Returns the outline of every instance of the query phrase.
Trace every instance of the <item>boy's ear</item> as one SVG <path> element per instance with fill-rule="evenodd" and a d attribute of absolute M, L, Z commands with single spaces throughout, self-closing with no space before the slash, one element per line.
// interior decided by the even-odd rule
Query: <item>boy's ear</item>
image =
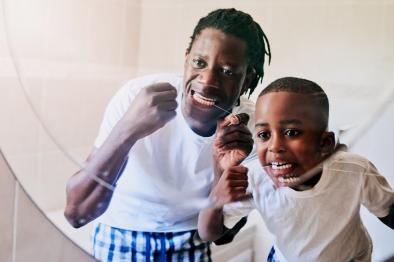
<path fill-rule="evenodd" d="M 321 153 L 322 157 L 327 157 L 331 155 L 334 152 L 335 148 L 335 134 L 332 132 L 324 131 L 321 138 L 320 149 L 321 147 Z"/>

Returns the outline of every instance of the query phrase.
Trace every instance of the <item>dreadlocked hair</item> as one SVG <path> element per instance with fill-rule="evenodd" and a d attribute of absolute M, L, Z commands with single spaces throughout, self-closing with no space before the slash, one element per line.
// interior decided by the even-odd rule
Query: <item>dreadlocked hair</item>
<path fill-rule="evenodd" d="M 248 73 L 253 73 L 254 77 L 245 93 L 249 92 L 249 96 L 253 93 L 259 81 L 262 82 L 264 74 L 264 69 L 265 55 L 268 55 L 268 64 L 271 60 L 271 54 L 269 42 L 265 34 L 258 23 L 254 21 L 250 15 L 231 7 L 230 9 L 218 9 L 211 12 L 206 16 L 200 19 L 193 32 L 187 51 L 188 53 L 190 51 L 194 41 L 201 31 L 207 28 L 212 28 L 217 29 L 223 32 L 237 37 L 245 41 L 247 47 L 248 69 Z"/>

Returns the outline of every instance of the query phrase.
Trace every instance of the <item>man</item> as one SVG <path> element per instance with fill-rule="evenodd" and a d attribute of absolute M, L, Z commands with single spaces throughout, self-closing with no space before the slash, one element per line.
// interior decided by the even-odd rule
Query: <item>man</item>
<path fill-rule="evenodd" d="M 97 218 L 97 223 L 93 238 L 93 254 L 98 260 L 113 261 L 148 261 L 152 260 L 169 261 L 210 261 L 209 243 L 202 242 L 196 233 L 198 214 L 203 199 L 208 196 L 212 183 L 228 165 L 241 162 L 249 155 L 253 147 L 252 135 L 247 127 L 248 118 L 241 114 L 235 124 L 228 115 L 231 111 L 233 116 L 238 113 L 253 114 L 254 104 L 240 96 L 246 93 L 252 93 L 263 74 L 264 59 L 266 54 L 270 56 L 268 42 L 261 28 L 249 15 L 234 9 L 218 9 L 200 19 L 192 35 L 190 44 L 186 51 L 183 78 L 173 75 L 156 75 L 135 79 L 126 84 L 114 97 L 108 106 L 93 150 L 82 169 L 70 178 L 67 187 L 67 204 L 64 215 L 74 227 L 79 227 Z"/>

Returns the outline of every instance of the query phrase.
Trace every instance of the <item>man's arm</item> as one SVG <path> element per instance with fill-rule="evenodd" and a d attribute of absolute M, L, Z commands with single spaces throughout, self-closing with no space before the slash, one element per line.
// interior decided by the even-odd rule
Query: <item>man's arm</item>
<path fill-rule="evenodd" d="M 81 170 L 75 174 L 69 179 L 66 190 L 67 197 L 67 201 L 64 215 L 73 227 L 80 227 L 91 221 L 104 213 L 108 206 L 112 196 L 114 186 L 119 177 L 127 159 L 128 153 L 136 141 L 154 132 L 163 126 L 175 116 L 177 104 L 175 99 L 177 94 L 176 89 L 167 83 L 157 83 L 141 90 L 134 100 L 127 112 L 115 126 L 102 146 L 91 153 Z"/>
<path fill-rule="evenodd" d="M 394 229 L 394 204 L 392 204 L 390 210 L 389 214 L 385 217 L 379 218 L 381 222 L 382 221 L 385 224 L 392 229 Z"/>

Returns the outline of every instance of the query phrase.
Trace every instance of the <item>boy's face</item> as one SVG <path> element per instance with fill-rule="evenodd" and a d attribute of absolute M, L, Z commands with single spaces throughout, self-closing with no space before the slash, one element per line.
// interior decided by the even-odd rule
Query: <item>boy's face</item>
<path fill-rule="evenodd" d="M 228 114 L 214 106 L 214 104 L 230 112 L 241 94 L 247 86 L 247 68 L 246 43 L 242 40 L 234 36 L 226 34 L 219 30 L 211 28 L 206 28 L 196 37 L 189 52 L 186 55 L 184 71 L 182 106 L 182 112 L 188 123 L 194 131 L 201 135 L 206 136 L 212 135 L 216 128 L 217 119 Z"/>
<path fill-rule="evenodd" d="M 318 174 L 304 174 L 310 170 L 322 161 L 327 152 L 333 147 L 333 138 L 330 133 L 326 132 L 319 126 L 321 115 L 317 106 L 314 106 L 310 99 L 307 95 L 290 92 L 272 92 L 259 97 L 256 104 L 256 140 L 257 152 L 259 159 L 265 170 L 269 175 L 276 186 L 288 186 L 295 189 L 299 189 Z"/>

